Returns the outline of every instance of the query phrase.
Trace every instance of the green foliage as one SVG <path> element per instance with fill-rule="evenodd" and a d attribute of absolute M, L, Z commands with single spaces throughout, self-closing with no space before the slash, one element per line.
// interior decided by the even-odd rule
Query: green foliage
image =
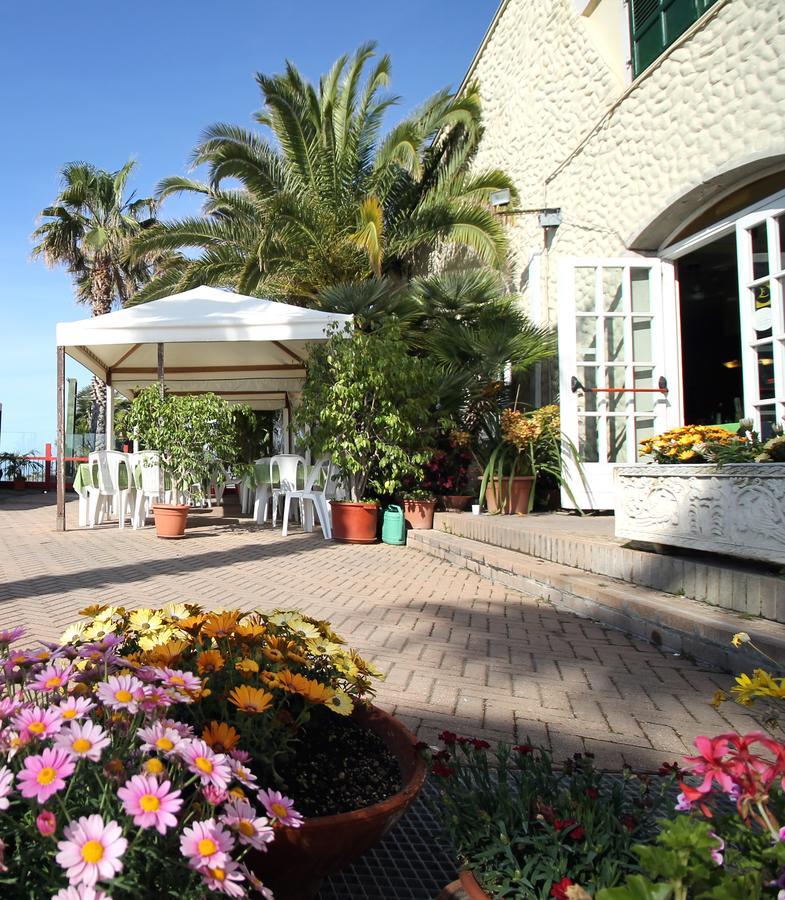
<path fill-rule="evenodd" d="M 648 838 L 654 833 L 656 817 L 664 811 L 669 780 L 663 780 L 656 789 L 649 778 L 626 774 L 623 780 L 597 771 L 590 755 L 576 755 L 557 770 L 548 752 L 526 745 L 510 748 L 502 744 L 492 751 L 485 742 L 468 740 L 445 731 L 441 736 L 446 748 L 433 756 L 433 770 L 441 794 L 438 809 L 442 823 L 464 866 L 473 870 L 487 893 L 494 898 L 549 898 L 553 885 L 567 878 L 589 891 L 617 884 L 638 867 L 633 848 L 634 841 Z"/>
<path fill-rule="evenodd" d="M 35 472 L 39 472 L 43 469 L 40 461 L 30 459 L 29 457 L 38 455 L 37 450 L 32 450 L 25 454 L 18 454 L 11 452 L 6 452 L 0 453 L 0 470 L 6 480 L 12 481 L 24 478 L 29 474 Z"/>
<path fill-rule="evenodd" d="M 391 495 L 407 476 L 419 476 L 428 455 L 425 451 L 429 435 L 430 400 L 433 388 L 425 363 L 409 354 L 397 328 L 389 326 L 382 331 L 369 334 L 349 329 L 334 332 L 326 343 L 314 347 L 309 360 L 308 375 L 295 421 L 303 433 L 310 430 L 309 444 L 314 454 L 329 454 L 348 485 L 351 499 L 360 502 L 368 489 L 379 495 Z"/>
<path fill-rule="evenodd" d="M 233 406 L 237 444 L 236 451 L 237 459 L 244 464 L 253 463 L 257 458 L 272 454 L 272 447 L 273 413 L 257 411 L 244 404 Z"/>
<path fill-rule="evenodd" d="M 270 296 L 309 306 L 323 289 L 342 282 L 358 282 L 375 275 L 407 276 L 423 257 L 441 243 L 458 248 L 481 262 L 501 269 L 505 261 L 507 243 L 503 225 L 486 202 L 495 190 L 514 187 L 503 171 L 478 169 L 473 165 L 482 131 L 478 88 L 471 84 L 458 96 L 443 89 L 384 134 L 384 116 L 400 99 L 388 92 L 391 64 L 389 56 L 375 57 L 375 44 L 365 44 L 352 56 L 342 55 L 315 87 L 290 61 L 281 75 L 256 75 L 263 105 L 256 117 L 262 133 L 223 123 L 208 128 L 193 155 L 194 166 L 205 165 L 209 173 L 205 183 L 178 176 L 164 180 L 159 187 L 161 198 L 184 191 L 203 201 L 202 214 L 158 225 L 136 241 L 136 253 L 185 251 L 136 298 L 143 301 L 204 284 L 230 287 L 248 294 Z"/>
<path fill-rule="evenodd" d="M 767 887 L 776 881 L 785 863 L 785 845 L 781 842 L 773 843 L 768 833 L 751 829 L 736 814 L 718 817 L 710 822 L 685 815 L 659 822 L 662 829 L 653 844 L 633 847 L 643 873 L 628 878 L 624 885 L 598 892 L 596 900 L 693 900 L 752 900 L 768 894 Z"/>
<path fill-rule="evenodd" d="M 128 427 L 145 449 L 157 450 L 160 454 L 163 467 L 182 490 L 189 490 L 202 485 L 209 481 L 217 461 L 229 464 L 237 461 L 238 441 L 236 423 L 237 409 L 215 394 L 178 396 L 166 394 L 162 399 L 158 385 L 152 384 L 140 391 L 134 399 L 128 417 Z"/>

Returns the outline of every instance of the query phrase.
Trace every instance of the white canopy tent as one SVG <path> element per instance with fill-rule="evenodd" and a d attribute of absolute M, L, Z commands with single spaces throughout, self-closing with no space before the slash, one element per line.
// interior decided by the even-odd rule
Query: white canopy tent
<path fill-rule="evenodd" d="M 113 390 L 132 400 L 138 390 L 152 383 L 163 382 L 171 394 L 194 394 L 212 392 L 232 402 L 243 402 L 258 410 L 283 410 L 286 419 L 303 386 L 310 344 L 325 340 L 330 326 L 350 324 L 352 316 L 317 311 L 203 286 L 170 297 L 75 322 L 57 324 L 56 331 L 58 368 L 58 463 L 57 530 L 65 530 L 64 429 L 65 354 L 83 365 L 107 384 L 107 447 L 113 442 Z"/>

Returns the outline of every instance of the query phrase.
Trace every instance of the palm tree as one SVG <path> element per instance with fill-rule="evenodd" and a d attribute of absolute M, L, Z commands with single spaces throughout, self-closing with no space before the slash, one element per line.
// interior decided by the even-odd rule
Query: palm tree
<path fill-rule="evenodd" d="M 373 275 L 405 279 L 434 248 L 443 244 L 459 248 L 484 264 L 502 268 L 507 257 L 504 229 L 487 204 L 491 193 L 513 185 L 499 170 L 475 170 L 472 166 L 482 131 L 478 89 L 470 87 L 458 96 L 442 90 L 383 135 L 384 114 L 400 100 L 386 91 L 390 78 L 390 57 L 374 58 L 375 44 L 366 44 L 351 57 L 341 56 L 315 88 L 290 62 L 279 76 L 256 75 L 264 106 L 255 118 L 268 132 L 258 133 L 225 123 L 208 128 L 192 157 L 193 166 L 207 165 L 207 183 L 183 177 L 166 178 L 159 186 L 160 198 L 181 191 L 201 198 L 202 215 L 158 225 L 141 235 L 135 245 L 138 253 L 188 250 L 135 297 L 136 303 L 204 284 L 230 287 L 248 294 L 273 296 L 310 306 L 321 291 L 337 283 L 361 281 Z"/>
<path fill-rule="evenodd" d="M 130 254 L 131 241 L 154 223 L 157 203 L 153 198 L 137 198 L 134 193 L 125 196 L 127 181 L 136 164 L 130 160 L 117 172 L 108 172 L 86 162 L 71 162 L 61 170 L 61 190 L 52 204 L 41 211 L 42 223 L 33 233 L 33 257 L 42 256 L 48 266 L 63 265 L 72 276 L 77 300 L 90 306 L 93 316 L 109 312 L 116 303 L 126 304 L 138 288 L 149 279 L 156 259 L 151 254 Z M 102 435 L 105 425 L 105 388 L 97 376 L 93 379 L 90 430 Z"/>

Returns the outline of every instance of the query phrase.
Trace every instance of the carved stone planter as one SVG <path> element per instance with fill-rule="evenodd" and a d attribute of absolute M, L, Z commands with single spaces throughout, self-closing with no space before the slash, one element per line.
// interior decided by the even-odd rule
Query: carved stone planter
<path fill-rule="evenodd" d="M 761 463 L 757 464 L 697 465 L 669 465 L 643 464 L 617 467 L 614 474 L 616 487 L 615 533 L 619 538 L 707 551 L 785 565 L 785 464 Z"/>

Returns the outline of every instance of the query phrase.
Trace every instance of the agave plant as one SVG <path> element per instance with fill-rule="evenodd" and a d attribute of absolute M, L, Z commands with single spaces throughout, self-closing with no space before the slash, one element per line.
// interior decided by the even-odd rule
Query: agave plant
<path fill-rule="evenodd" d="M 503 267 L 507 251 L 503 227 L 488 205 L 491 192 L 514 188 L 504 172 L 472 166 L 482 131 L 478 89 L 472 85 L 457 96 L 443 89 L 384 134 L 384 116 L 400 99 L 388 92 L 391 65 L 389 56 L 374 57 L 375 44 L 365 44 L 351 57 L 343 55 L 314 87 L 291 62 L 281 75 L 256 75 L 264 106 L 255 118 L 265 131 L 260 133 L 228 124 L 210 126 L 191 157 L 194 167 L 207 166 L 206 182 L 184 177 L 167 178 L 158 186 L 161 198 L 183 191 L 202 198 L 202 215 L 164 223 L 140 236 L 135 252 L 185 251 L 133 299 L 138 303 L 205 283 L 232 288 L 247 294 L 273 296 L 304 305 L 313 305 L 318 294 L 336 284 L 384 276 L 405 277 L 438 245 L 454 246 L 490 266 Z"/>

